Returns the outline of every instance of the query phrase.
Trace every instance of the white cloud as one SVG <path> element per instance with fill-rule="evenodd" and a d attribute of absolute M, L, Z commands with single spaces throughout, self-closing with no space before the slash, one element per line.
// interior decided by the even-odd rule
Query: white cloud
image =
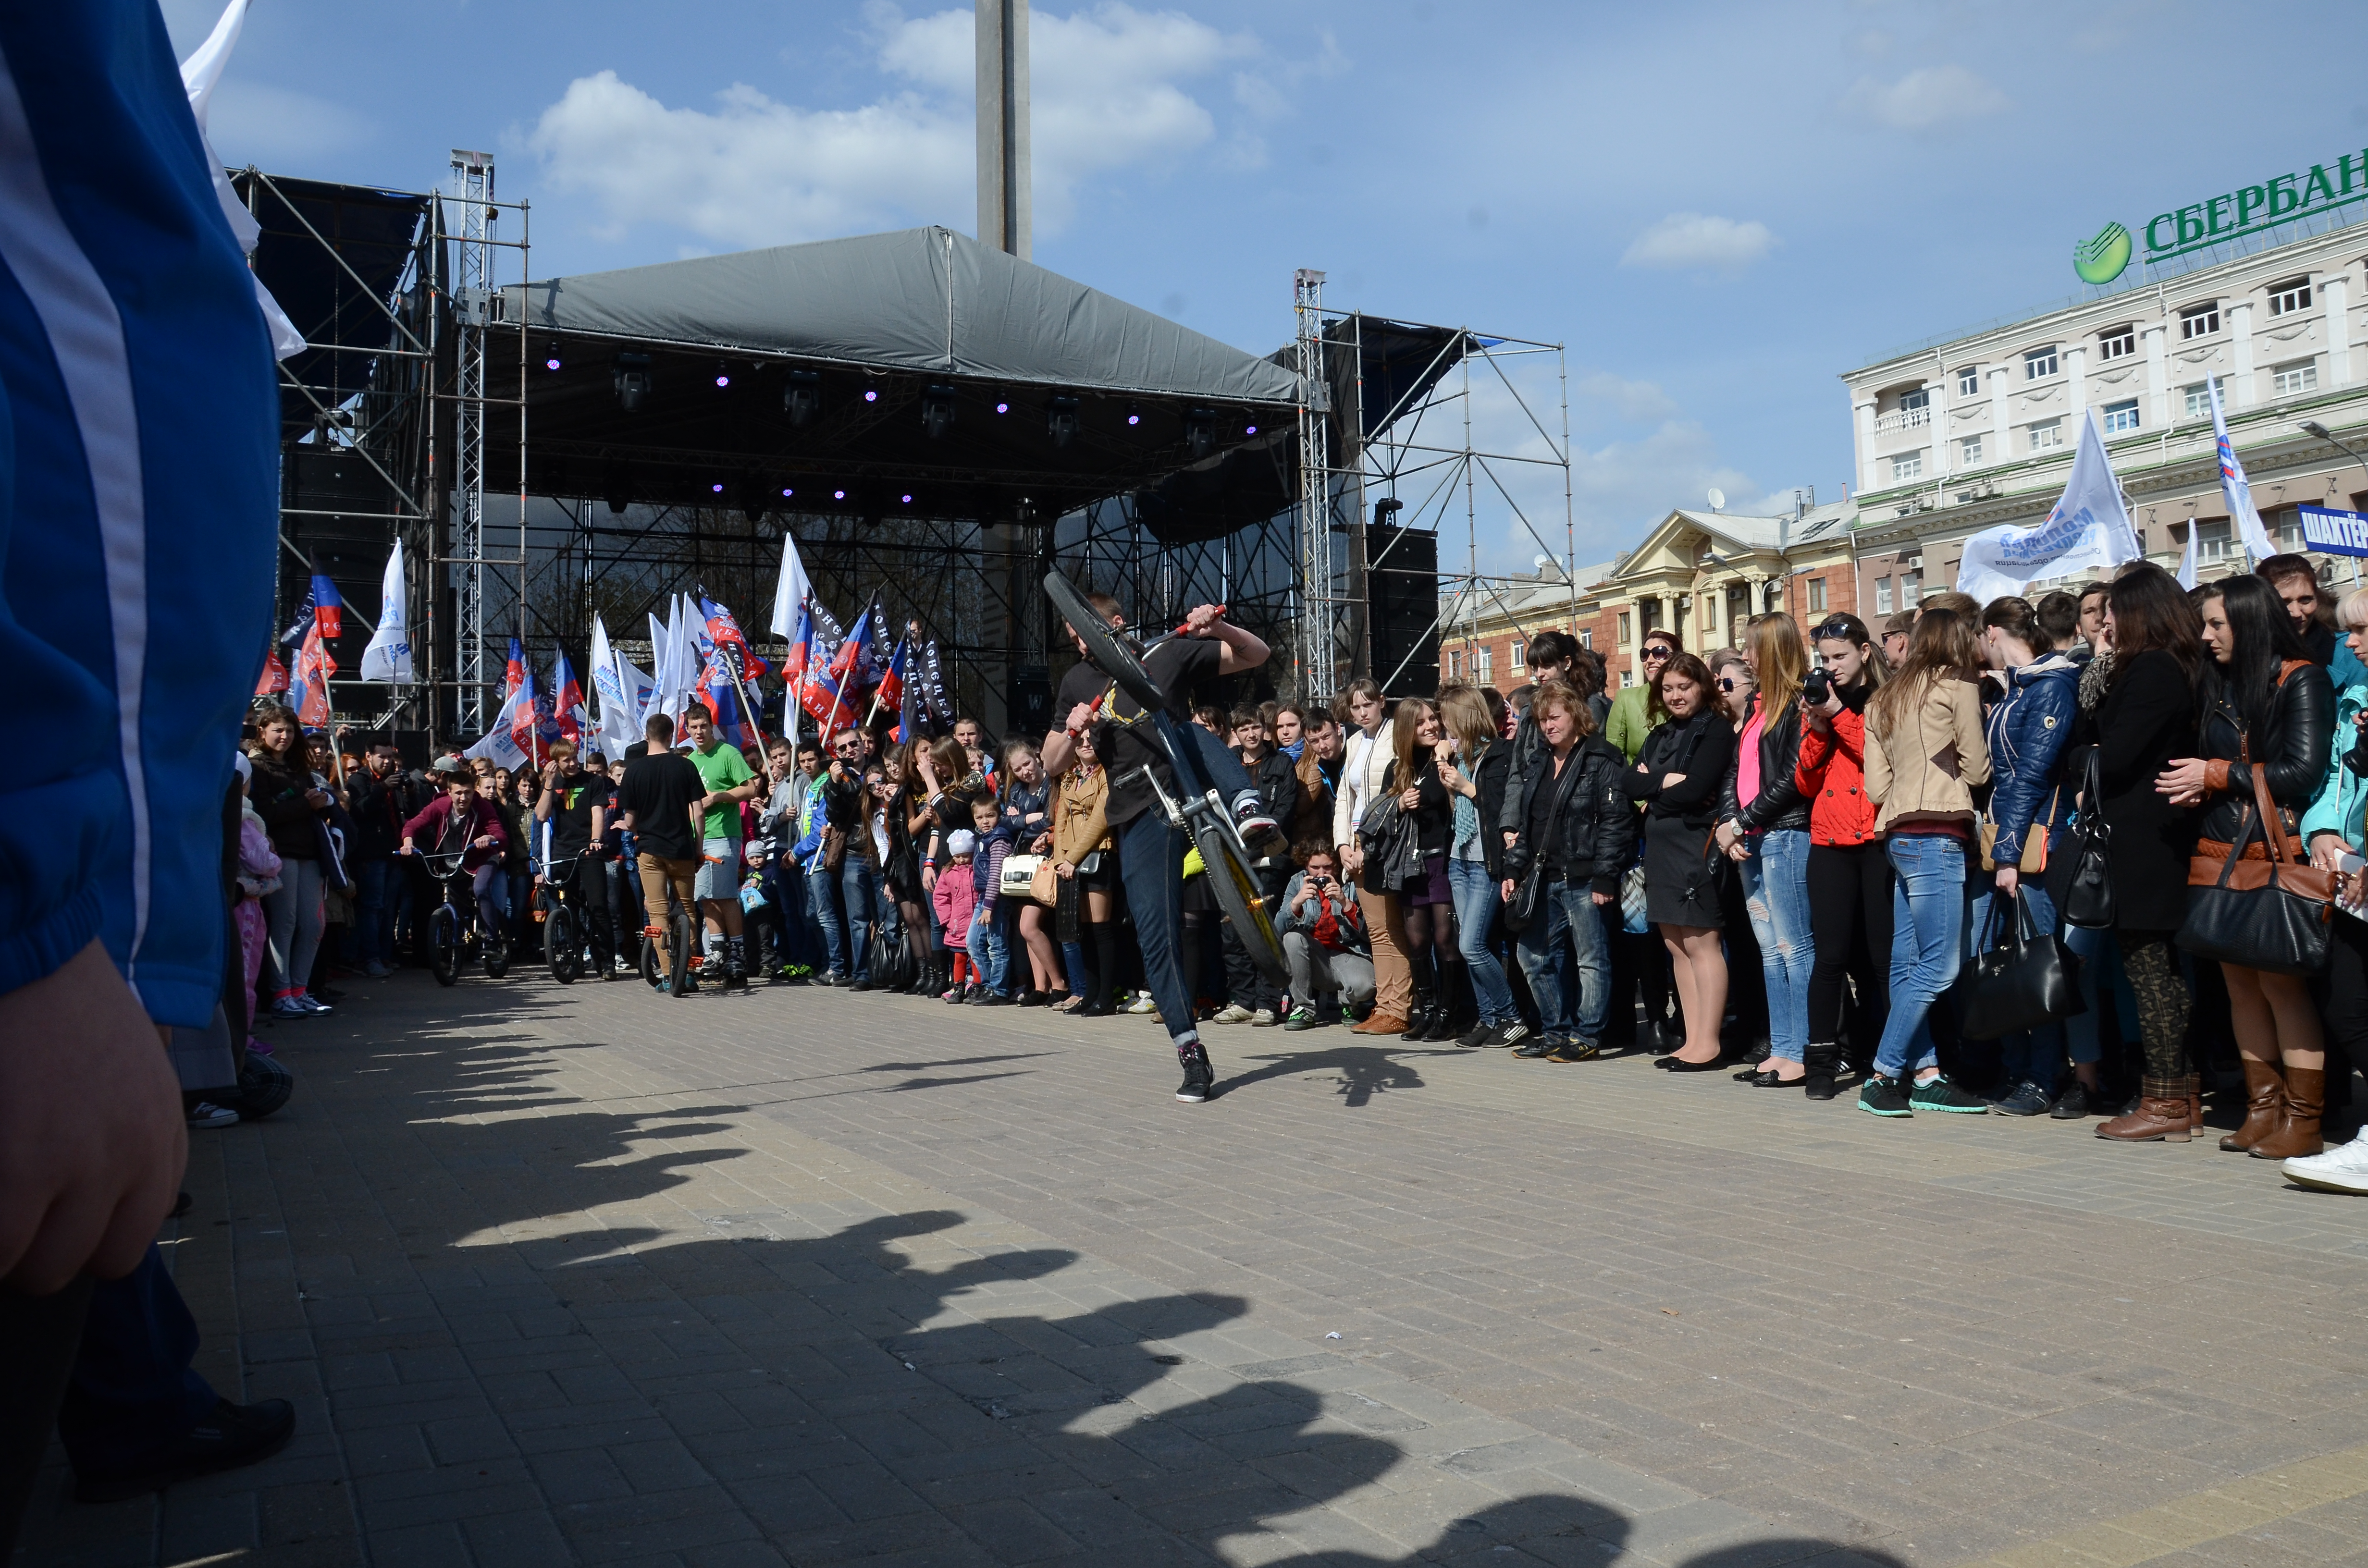
<path fill-rule="evenodd" d="M 1580 397 L 1607 403 L 1616 410 L 1621 418 L 1631 423 L 1644 423 L 1675 416 L 1679 408 L 1656 382 L 1627 380 L 1606 370 L 1584 373 L 1576 379 L 1575 389 Z"/>
<path fill-rule="evenodd" d="M 1665 269 L 1714 268 L 1736 271 L 1761 258 L 1780 242 L 1762 222 L 1680 211 L 1667 216 L 1640 233 L 1621 258 L 1623 266 Z"/>
<path fill-rule="evenodd" d="M 366 144 L 375 131 L 370 119 L 345 104 L 321 96 L 238 77 L 234 62 L 215 91 L 208 114 L 208 139 L 220 156 L 229 163 L 254 162 L 262 165 L 308 163 L 324 155 L 347 152 Z"/>
<path fill-rule="evenodd" d="M 643 222 L 668 222 L 721 244 L 790 243 L 923 220 L 969 229 L 975 215 L 973 15 L 967 9 L 909 18 L 884 3 L 866 11 L 879 69 L 911 85 L 856 109 L 813 109 L 779 102 L 746 84 L 724 89 L 712 110 L 667 107 L 610 71 L 578 79 L 541 117 L 529 141 L 556 187 L 592 193 L 613 231 Z M 1053 234 L 1071 222 L 1081 184 L 1115 169 L 1150 166 L 1201 148 L 1217 135 L 1213 116 L 1181 84 L 1257 51 L 1254 39 L 1226 35 L 1188 17 L 1111 3 L 1065 16 L 1038 11 L 1030 19 L 1032 199 L 1036 231 Z"/>
<path fill-rule="evenodd" d="M 1949 64 L 1915 70 L 1888 85 L 1862 76 L 1844 97 L 1844 106 L 1890 129 L 1911 133 L 1933 132 L 2010 108 L 2010 100 L 1997 87 L 1963 66 Z"/>

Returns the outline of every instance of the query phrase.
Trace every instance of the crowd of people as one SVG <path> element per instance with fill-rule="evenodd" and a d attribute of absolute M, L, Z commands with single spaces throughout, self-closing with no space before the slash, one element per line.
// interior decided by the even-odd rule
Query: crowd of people
<path fill-rule="evenodd" d="M 1189 709 L 1204 744 L 1228 752 L 1257 797 L 1242 808 L 1273 848 L 1257 867 L 1290 978 L 1270 982 L 1223 915 L 1197 855 L 1186 856 L 1171 946 L 1193 1017 L 1166 1020 L 1180 1044 L 1206 1025 L 1318 1029 L 1482 1049 L 1561 1064 L 1640 1049 L 1673 1074 L 1730 1069 L 1740 1082 L 1828 1101 L 1853 1084 L 1858 1108 L 1884 1119 L 1966 1112 L 2088 1120 L 2112 1141 L 2187 1141 L 2203 1131 L 2206 1086 L 2241 1099 L 2242 1122 L 2220 1141 L 2319 1185 L 2368 1192 L 2368 1142 L 2324 1152 L 2326 1124 L 2351 1128 L 2351 1066 L 2368 1053 L 2368 925 L 2339 913 L 2323 972 L 2294 975 L 2200 960 L 2178 943 L 2193 865 L 2276 853 L 2255 801 L 2267 799 L 2295 857 L 2331 872 L 2360 853 L 2368 789 L 2368 678 L 2358 655 L 2368 591 L 2334 602 L 2305 559 L 2290 556 L 2191 591 L 2151 564 L 2032 601 L 1935 594 L 1875 631 L 1852 615 L 1752 617 L 1737 647 L 1696 654 L 1666 630 L 1644 635 L 1641 681 L 1608 691 L 1600 656 L 1558 631 L 1528 641 L 1528 684 L 1508 694 L 1462 681 L 1393 699 L 1360 679 L 1329 702 Z M 990 745 L 976 720 L 901 744 L 876 726 L 734 749 L 695 710 L 680 748 L 663 720 L 628 756 L 606 760 L 563 741 L 537 771 L 448 757 L 411 773 L 383 744 L 339 761 L 281 710 L 257 713 L 248 804 L 279 864 L 254 918 L 258 1006 L 287 1018 L 326 1009 L 344 973 L 380 974 L 416 945 L 434 884 L 398 865 L 408 847 L 464 848 L 493 970 L 532 950 L 552 869 L 572 867 L 591 975 L 658 977 L 638 956 L 674 903 L 700 912 L 704 984 L 806 984 L 1099 1017 L 1162 1012 L 1124 881 L 1099 725 Z M 2078 960 L 2078 1010 L 1993 1040 L 1963 1032 L 1959 980 L 1971 958 L 2015 923 Z M 2112 919 L 2074 926 L 2061 916 L 2076 842 L 2095 842 L 2110 870 Z"/>

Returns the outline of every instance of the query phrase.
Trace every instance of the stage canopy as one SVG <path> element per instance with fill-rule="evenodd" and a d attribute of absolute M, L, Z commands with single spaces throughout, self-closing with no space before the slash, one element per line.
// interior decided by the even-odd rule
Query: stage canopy
<path fill-rule="evenodd" d="M 1133 492 L 1247 446 L 1269 449 L 1294 417 L 1293 372 L 948 230 L 933 227 L 538 281 L 507 290 L 494 353 L 527 358 L 528 488 L 538 494 L 602 496 L 620 508 L 633 502 L 736 506 L 746 511 L 1046 521 L 1094 500 Z M 487 471 L 501 473 L 507 421 L 492 419 Z"/>

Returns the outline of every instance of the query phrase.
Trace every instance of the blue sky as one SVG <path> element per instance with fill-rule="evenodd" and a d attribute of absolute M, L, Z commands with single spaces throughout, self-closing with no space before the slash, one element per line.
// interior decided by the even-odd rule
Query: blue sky
<path fill-rule="evenodd" d="M 1038 2 L 1034 14 L 1035 260 L 1257 353 L 1288 340 L 1292 268 L 1326 268 L 1328 304 L 1568 344 L 1579 559 L 1602 559 L 1716 483 L 1738 508 L 1806 483 L 1831 500 L 1850 477 L 1849 407 L 1837 374 L 1900 344 L 2072 296 L 2071 247 L 2111 218 L 2136 228 L 2153 213 L 2368 145 L 2368 92 L 2351 63 L 2368 39 L 2368 11 L 2340 0 L 2251 9 L 2182 1 L 1766 0 L 1756 5 L 1452 4 L 1442 0 L 1183 0 L 1171 6 Z M 495 150 L 502 196 L 533 199 L 538 276 L 930 222 L 973 229 L 969 5 L 715 0 L 662 6 L 606 0 L 416 0 L 395 10 L 257 0 L 212 112 L 212 140 L 224 161 L 301 176 L 426 188 L 456 144 Z M 1482 505 L 1477 534 L 1484 564 L 1520 566 L 1535 551 L 1501 506 Z M 202 39 L 222 0 L 164 0 L 180 51 Z M 1519 491 L 1560 545 L 1560 489 Z M 1510 442 L 1509 398 L 1474 406 Z"/>

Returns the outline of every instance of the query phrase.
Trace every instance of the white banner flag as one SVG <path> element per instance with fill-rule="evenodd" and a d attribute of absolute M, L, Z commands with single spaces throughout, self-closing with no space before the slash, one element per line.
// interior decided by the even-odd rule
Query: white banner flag
<path fill-rule="evenodd" d="M 2034 527 L 2000 526 L 1968 538 L 1960 564 L 1956 588 L 1981 602 L 2022 592 L 2031 582 L 2091 570 L 2109 569 L 2142 556 L 2143 551 L 2130 521 L 2092 411 L 2086 418 L 2066 491 L 2044 522 Z"/>
<path fill-rule="evenodd" d="M 2242 465 L 2235 454 L 2226 424 L 2217 376 L 2207 379 L 2220 476 L 2225 501 L 2243 548 L 2255 562 L 2279 551 L 2268 537 L 2250 495 L 2249 484 Z"/>
<path fill-rule="evenodd" d="M 390 554 L 382 581 L 381 605 L 376 628 L 360 658 L 358 671 L 362 680 L 405 684 L 415 683 L 412 652 L 407 637 L 406 597 L 403 546 L 398 538 Z"/>
<path fill-rule="evenodd" d="M 773 635 L 786 640 L 794 638 L 799 608 L 812 591 L 792 536 L 784 528 L 782 562 L 771 614 L 770 630 Z"/>
<path fill-rule="evenodd" d="M 591 643 L 591 681 L 597 702 L 597 721 L 590 738 L 594 748 L 611 760 L 621 761 L 627 745 L 641 738 L 640 696 L 628 686 L 618 666 L 620 661 L 609 639 L 602 618 L 596 611 Z"/>
<path fill-rule="evenodd" d="M 461 754 L 467 758 L 486 758 L 498 767 L 516 771 L 530 763 L 528 754 L 517 742 L 513 725 L 519 709 L 523 706 L 530 711 L 533 699 L 532 686 L 529 681 L 506 700 L 485 734 Z"/>

